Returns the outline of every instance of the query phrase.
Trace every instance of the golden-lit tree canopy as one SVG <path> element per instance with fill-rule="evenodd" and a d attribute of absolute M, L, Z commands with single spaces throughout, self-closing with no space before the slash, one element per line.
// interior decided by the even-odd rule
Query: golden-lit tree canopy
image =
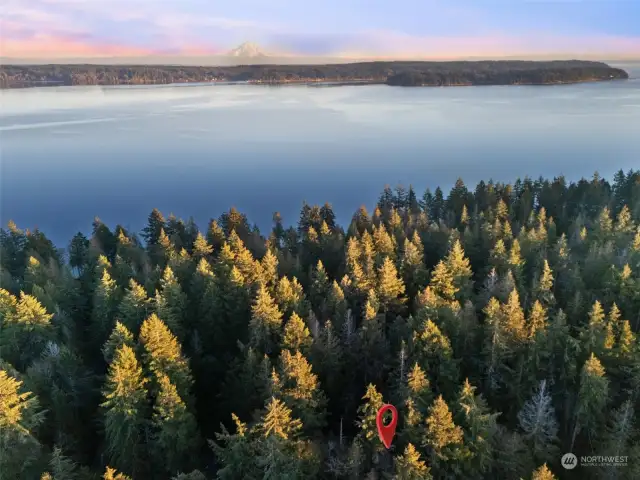
<path fill-rule="evenodd" d="M 372 209 L 361 207 L 346 226 L 338 224 L 331 205 L 303 205 L 297 225 L 287 225 L 279 214 L 273 215 L 273 230 L 262 233 L 235 207 L 209 222 L 201 232 L 195 224 L 153 209 L 140 235 L 95 219 L 91 235 L 75 234 L 64 256 L 42 232 L 21 230 L 11 221 L 0 237 L 0 480 L 29 479 L 53 480 L 360 479 L 556 479 L 566 474 L 558 462 L 562 452 L 628 456 L 629 468 L 611 473 L 593 469 L 594 478 L 636 478 L 640 461 L 640 342 L 640 172 L 618 172 L 610 183 L 597 175 L 572 184 L 564 179 L 520 179 L 512 184 L 484 181 L 469 189 L 460 178 L 448 194 L 439 187 L 420 194 L 412 187 L 386 187 Z M 399 419 L 392 449 L 387 452 L 377 436 L 376 413 L 386 401 L 397 406 Z"/>

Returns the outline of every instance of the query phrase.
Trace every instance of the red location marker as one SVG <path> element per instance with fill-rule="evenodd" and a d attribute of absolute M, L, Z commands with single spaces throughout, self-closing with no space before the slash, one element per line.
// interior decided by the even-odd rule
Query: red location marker
<path fill-rule="evenodd" d="M 398 416 L 396 408 L 390 404 L 384 404 L 377 412 L 376 422 L 380 439 L 387 449 L 390 448 L 395 432 L 397 424 Z M 386 411 L 392 411 L 392 417 L 389 425 L 384 425 L 383 421 L 383 417 Z"/>

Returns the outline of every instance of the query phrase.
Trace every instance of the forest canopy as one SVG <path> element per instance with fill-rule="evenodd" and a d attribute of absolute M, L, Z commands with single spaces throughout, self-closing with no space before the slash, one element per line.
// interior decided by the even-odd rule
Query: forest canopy
<path fill-rule="evenodd" d="M 221 67 L 210 67 L 134 65 L 130 66 L 92 65 L 0 65 L 0 88 L 9 88 L 35 86 L 84 85 L 169 84 L 174 83 L 225 81 L 244 81 L 262 83 L 358 82 L 379 83 L 403 86 L 426 85 L 436 86 L 449 85 L 500 85 L 523 84 L 549 84 L 620 79 L 628 78 L 627 72 L 600 62 L 571 60 L 567 61 L 504 61 L 409 62 L 370 62 L 318 65 L 252 65 Z"/>
<path fill-rule="evenodd" d="M 610 182 L 598 175 L 572 183 L 562 177 L 504 183 L 484 181 L 469 189 L 460 178 L 447 195 L 441 188 L 418 193 L 410 186 L 386 187 L 371 211 L 361 206 L 345 229 L 337 223 L 331 205 L 303 205 L 297 225 L 286 226 L 277 212 L 270 232 L 262 232 L 234 207 L 200 229 L 193 223 L 153 210 L 142 233 L 94 220 L 91 236 L 76 233 L 65 250 L 55 248 L 44 232 L 23 230 L 11 222 L 0 233 L 0 480 L 295 479 L 469 479 L 640 478 L 640 345 L 640 171 L 618 172 Z M 383 403 L 393 403 L 399 411 L 398 432 L 389 451 L 376 436 L 376 412 Z M 559 459 L 564 454 L 625 456 L 627 466 L 563 469 Z"/>

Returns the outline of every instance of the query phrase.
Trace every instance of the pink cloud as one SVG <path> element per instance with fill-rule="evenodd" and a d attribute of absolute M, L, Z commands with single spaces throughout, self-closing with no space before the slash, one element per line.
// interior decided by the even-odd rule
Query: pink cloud
<path fill-rule="evenodd" d="M 59 36 L 44 34 L 38 34 L 25 40 L 15 39 L 1 39 L 0 44 L 0 54 L 5 57 L 42 59 L 46 58 L 56 59 L 68 57 L 100 57 L 123 56 L 139 56 L 155 54 L 155 50 L 120 44 L 89 43 L 73 36 Z"/>
<path fill-rule="evenodd" d="M 203 55 L 211 55 L 219 53 L 219 49 L 215 48 L 208 44 L 186 35 L 180 38 L 174 36 L 158 35 L 153 43 L 154 47 L 136 45 L 126 41 L 110 41 L 98 38 L 87 32 L 80 30 L 61 33 L 55 30 L 45 31 L 38 31 L 18 22 L 9 21 L 2 19 L 0 23 L 0 56 L 10 58 L 53 60 L 81 57 L 85 58 L 150 56 L 167 54 L 196 56 Z"/>

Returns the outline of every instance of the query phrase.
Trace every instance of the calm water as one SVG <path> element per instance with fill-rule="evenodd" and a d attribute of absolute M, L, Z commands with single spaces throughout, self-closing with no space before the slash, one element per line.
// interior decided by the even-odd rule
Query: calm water
<path fill-rule="evenodd" d="M 70 87 L 0 91 L 0 218 L 4 225 L 11 218 L 22 228 L 39 226 L 57 243 L 65 244 L 76 231 L 89 232 L 94 215 L 111 225 L 119 223 L 139 231 L 152 207 L 186 218 L 192 215 L 201 227 L 233 204 L 263 228 L 269 228 L 272 213 L 279 210 L 287 223 L 296 221 L 303 200 L 313 203 L 331 201 L 340 221 L 345 222 L 362 203 L 372 207 L 385 184 L 411 183 L 418 190 L 439 185 L 448 188 L 460 175 L 469 186 L 481 179 L 512 181 L 519 176 L 564 175 L 573 180 L 597 171 L 608 178 L 618 169 L 640 168 L 640 65 L 625 65 L 635 79 L 623 82 L 544 87 L 395 88 L 383 86 L 332 87 L 186 86 L 90 88 Z"/>

